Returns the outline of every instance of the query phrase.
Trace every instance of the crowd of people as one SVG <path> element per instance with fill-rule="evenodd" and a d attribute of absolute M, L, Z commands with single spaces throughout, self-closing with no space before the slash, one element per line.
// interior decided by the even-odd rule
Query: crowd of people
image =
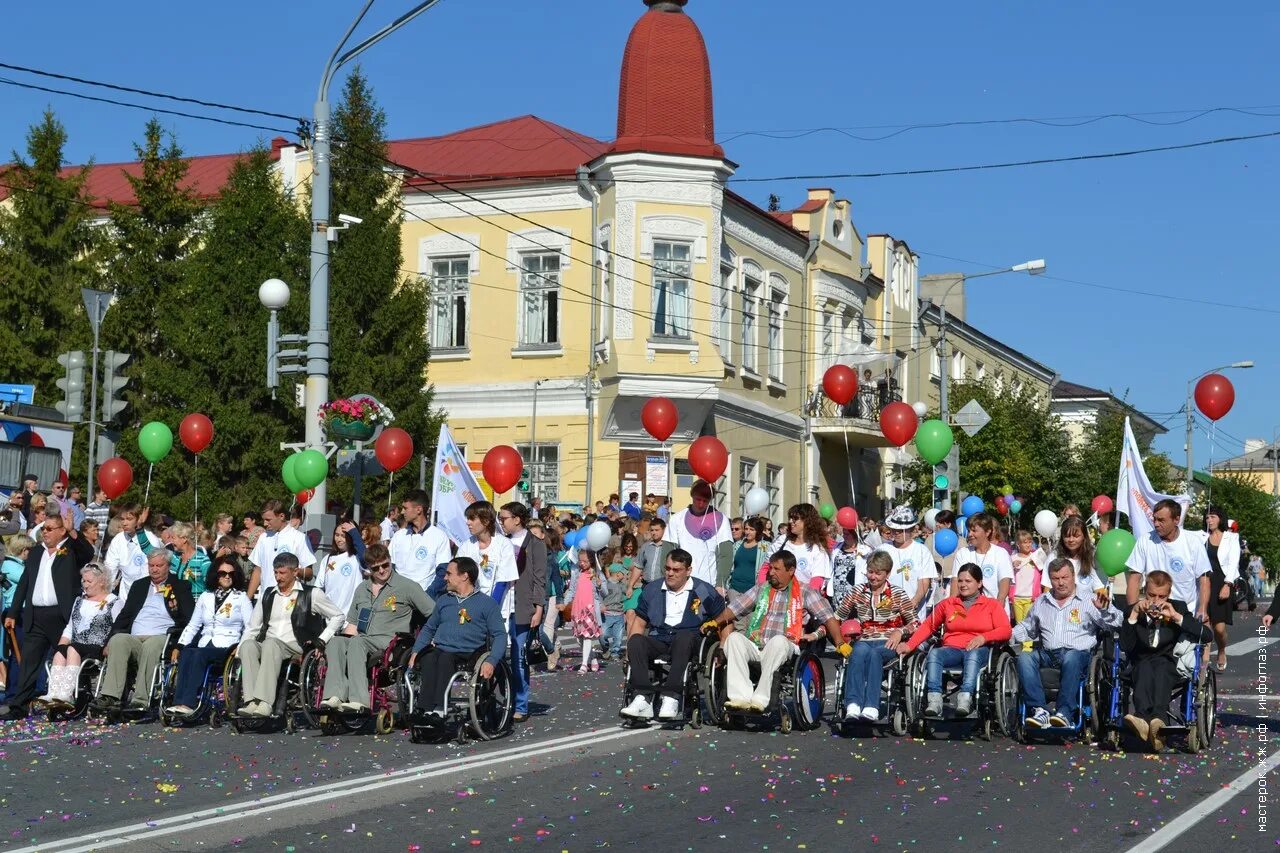
<path fill-rule="evenodd" d="M 78 670 L 86 659 L 103 662 L 93 704 L 100 711 L 146 711 L 155 700 L 149 688 L 168 648 L 177 660 L 176 680 L 164 712 L 176 719 L 195 715 L 205 671 L 237 656 L 243 683 L 235 715 L 264 718 L 272 712 L 281 665 L 308 645 L 323 648 L 327 661 L 320 705 L 351 714 L 370 711 L 368 663 L 399 635 L 416 633 L 408 665 L 419 673 L 421 714 L 443 716 L 441 689 L 460 660 L 479 654 L 481 678 L 505 664 L 512 676 L 514 722 L 529 717 L 532 666 L 596 673 L 611 660 L 628 659 L 632 700 L 621 713 L 635 720 L 674 720 L 681 712 L 682 674 L 702 633 L 718 633 L 727 671 L 725 709 L 749 715 L 767 710 L 774 674 L 806 644 L 826 639 L 848 663 L 841 700 L 845 718 L 875 723 L 882 717 L 880 679 L 887 663 L 929 645 L 924 673 L 925 715 L 942 715 L 944 670 L 959 670 L 955 715 L 973 714 L 979 673 L 997 647 L 1014 647 L 1028 728 L 1064 727 L 1076 712 L 1076 692 L 1063 688 L 1051 708 L 1039 679 L 1043 666 L 1060 670 L 1063 685 L 1079 684 L 1099 636 L 1111 631 L 1134 664 L 1133 707 L 1124 722 L 1133 733 L 1160 749 L 1170 697 L 1190 648 L 1217 643 L 1216 669 L 1224 670 L 1235 583 L 1260 572 L 1219 507 L 1208 508 L 1203 532 L 1185 530 L 1179 504 L 1164 500 L 1154 508 L 1154 534 L 1138 542 L 1123 573 L 1108 578 L 1094 559 L 1093 540 L 1110 527 L 1108 517 L 1085 520 L 1074 506 L 1064 507 L 1056 535 L 1045 541 L 981 511 L 961 520 L 949 509 L 930 514 L 929 524 L 907 505 L 843 529 L 806 503 L 792 506 L 776 531 L 768 517 L 730 517 L 716 507 L 712 486 L 697 480 L 685 509 L 673 510 L 669 499 L 612 496 L 580 511 L 477 500 L 465 512 L 468 537 L 456 542 L 431 521 L 430 498 L 412 489 L 378 522 L 343 517 L 327 543 L 303 529 L 303 509 L 273 500 L 237 517 L 219 514 L 210 526 L 182 521 L 99 493 L 86 505 L 79 490 L 54 482 L 48 495 L 29 477 L 0 516 L 6 550 L 1 575 L 5 632 L 0 637 L 0 716 L 23 719 L 35 705 L 62 711 L 72 705 Z M 933 546 L 937 530 L 963 528 L 966 544 L 944 557 Z M 594 549 L 580 542 L 580 530 L 605 523 L 609 542 Z M 648 664 L 659 657 L 670 663 L 664 683 L 654 684 Z M 573 639 L 562 649 L 561 628 Z"/>

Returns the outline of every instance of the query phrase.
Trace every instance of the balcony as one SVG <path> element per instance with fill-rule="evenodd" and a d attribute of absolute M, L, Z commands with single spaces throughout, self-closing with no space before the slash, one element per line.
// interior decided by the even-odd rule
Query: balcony
<path fill-rule="evenodd" d="M 857 396 L 847 405 L 838 405 L 827 397 L 819 383 L 813 390 L 805 410 L 814 434 L 830 434 L 847 433 L 851 442 L 863 447 L 889 447 L 889 443 L 880 432 L 879 423 L 881 410 L 890 403 L 902 401 L 896 382 L 874 388 L 860 388 Z"/>

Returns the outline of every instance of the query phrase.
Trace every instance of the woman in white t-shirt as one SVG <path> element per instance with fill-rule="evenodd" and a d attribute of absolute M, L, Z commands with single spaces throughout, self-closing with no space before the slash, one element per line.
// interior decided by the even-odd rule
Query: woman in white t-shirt
<path fill-rule="evenodd" d="M 480 570 L 476 586 L 477 591 L 491 596 L 500 603 L 504 620 L 509 619 L 514 611 L 515 594 L 514 588 L 519 576 L 514 549 L 509 539 L 497 533 L 497 516 L 493 505 L 487 501 L 477 501 L 469 505 L 465 511 L 465 520 L 471 536 L 459 545 L 457 555 L 469 557 L 475 561 Z"/>
<path fill-rule="evenodd" d="M 875 550 L 888 553 L 893 560 L 893 568 L 888 578 L 888 583 L 901 589 L 910 597 L 920 616 L 924 615 L 929 608 L 931 587 L 938 574 L 932 551 L 923 543 L 914 539 L 918 523 L 917 513 L 910 506 L 900 506 L 891 512 L 884 524 L 889 531 L 889 540 Z"/>
<path fill-rule="evenodd" d="M 958 568 L 971 562 L 981 569 L 983 577 L 983 593 L 1007 607 L 1013 575 L 1012 561 L 1008 551 L 994 543 L 996 523 L 992 516 L 984 512 L 979 512 L 968 518 L 968 545 L 957 550 L 953 564 Z M 953 582 L 952 595 L 957 594 Z"/>
<path fill-rule="evenodd" d="M 770 555 L 780 550 L 790 551 L 796 558 L 796 577 L 802 584 L 806 584 L 830 597 L 832 593 L 831 583 L 832 567 L 826 540 L 826 524 L 812 504 L 804 503 L 792 506 L 788 511 L 789 528 L 787 533 L 778 539 Z"/>
<path fill-rule="evenodd" d="M 1110 594 L 1108 582 L 1101 577 L 1096 561 L 1092 541 L 1088 535 L 1085 521 L 1078 516 L 1069 516 L 1062 521 L 1057 546 L 1050 554 L 1041 575 L 1041 585 L 1046 590 L 1050 588 L 1048 566 L 1054 559 L 1062 558 L 1068 559 L 1074 567 L 1077 587 L 1093 592 L 1096 596 L 1102 591 L 1107 598 Z"/>
<path fill-rule="evenodd" d="M 364 578 L 363 564 L 365 545 L 353 522 L 347 521 L 337 527 L 333 535 L 333 549 L 317 573 L 315 584 L 345 615 L 348 611 L 357 588 Z"/>

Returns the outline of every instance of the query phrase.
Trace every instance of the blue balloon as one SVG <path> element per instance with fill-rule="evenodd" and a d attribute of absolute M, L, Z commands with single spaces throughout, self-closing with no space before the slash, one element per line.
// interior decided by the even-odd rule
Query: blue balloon
<path fill-rule="evenodd" d="M 966 516 L 958 516 L 955 520 L 955 529 L 958 536 L 967 538 L 968 528 L 968 521 Z"/>
<path fill-rule="evenodd" d="M 1021 502 L 1016 499 L 1009 503 L 1009 510 L 1014 514 L 1019 514 L 1022 508 Z"/>
<path fill-rule="evenodd" d="M 966 517 L 971 516 L 984 510 L 985 506 L 984 502 L 981 497 L 974 495 L 970 495 L 964 499 L 961 505 L 961 514 Z"/>
<path fill-rule="evenodd" d="M 579 530 L 572 530 L 564 535 L 564 543 L 567 548 L 574 548 L 578 546 L 579 541 L 583 534 L 583 531 Z"/>
<path fill-rule="evenodd" d="M 959 544 L 959 538 L 954 530 L 947 529 L 939 529 L 934 536 L 934 548 L 939 555 L 943 557 L 949 556 L 955 552 Z"/>

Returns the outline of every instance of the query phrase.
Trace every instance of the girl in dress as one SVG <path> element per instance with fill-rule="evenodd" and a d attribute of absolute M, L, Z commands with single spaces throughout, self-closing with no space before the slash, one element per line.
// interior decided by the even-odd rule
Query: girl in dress
<path fill-rule="evenodd" d="M 578 566 L 570 585 L 572 600 L 572 633 L 581 643 L 581 664 L 578 671 L 582 673 L 599 671 L 599 662 L 593 658 L 593 642 L 602 636 L 602 627 L 598 591 L 603 582 L 598 555 L 586 548 L 578 551 Z"/>

